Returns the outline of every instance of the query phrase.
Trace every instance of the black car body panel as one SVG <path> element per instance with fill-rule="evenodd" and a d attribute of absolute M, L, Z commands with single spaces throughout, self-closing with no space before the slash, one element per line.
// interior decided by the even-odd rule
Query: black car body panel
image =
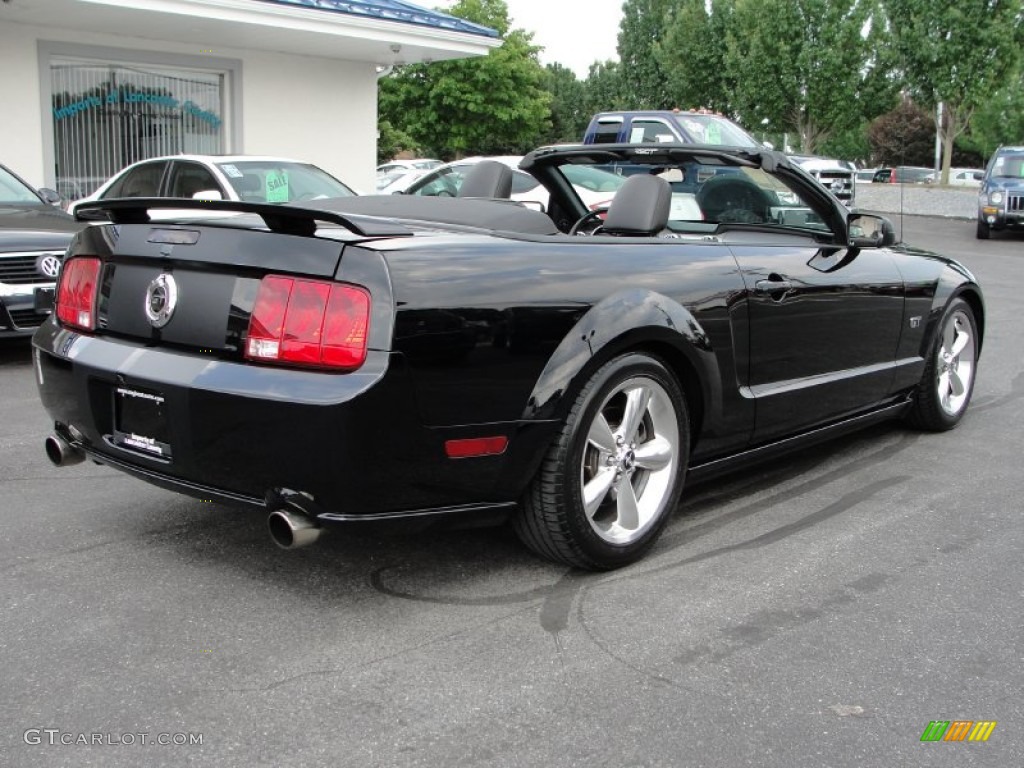
<path fill-rule="evenodd" d="M 77 236 L 69 255 L 98 257 L 102 265 L 94 331 L 75 330 L 53 317 L 35 334 L 35 365 L 41 396 L 61 438 L 100 462 L 194 496 L 268 507 L 287 494 L 300 494 L 319 522 L 455 517 L 480 521 L 515 510 L 586 383 L 609 359 L 638 350 L 664 363 L 680 383 L 690 416 L 689 467 L 710 469 L 905 410 L 924 369 L 939 320 L 954 296 L 965 296 L 983 322 L 981 291 L 968 271 L 954 261 L 895 245 L 851 245 L 861 224 L 806 174 L 775 153 L 675 147 L 612 147 L 536 152 L 522 164 L 548 187 L 556 214 L 550 217 L 506 202 L 386 196 L 317 201 L 317 208 L 291 208 L 288 221 L 276 221 L 270 206 L 218 203 L 209 208 L 237 208 L 251 215 L 205 221 L 147 222 L 145 210 L 181 204 L 141 200 L 105 205 L 114 224 L 93 224 Z M 616 162 L 684 161 L 714 171 L 720 164 L 780 190 L 769 219 L 757 224 L 672 220 L 665 233 L 635 237 L 568 237 L 558 217 L 584 216 L 586 208 L 556 176 L 559 162 L 606 163 L 612 154 Z M 365 360 L 357 369 L 343 372 L 264 364 L 246 357 L 261 284 L 268 274 L 365 288 L 372 297 Z M 137 409 L 132 398 L 159 401 L 160 415 L 137 417 L 161 437 L 158 449 L 135 449 L 116 422 Z M 159 276 L 170 274 L 178 286 L 177 311 L 167 325 L 156 327 L 146 310 Z M 465 458 L 450 452 L 451 442 L 498 439 L 502 449 Z M 676 210 L 691 210 L 690 190 L 681 184 Z"/>

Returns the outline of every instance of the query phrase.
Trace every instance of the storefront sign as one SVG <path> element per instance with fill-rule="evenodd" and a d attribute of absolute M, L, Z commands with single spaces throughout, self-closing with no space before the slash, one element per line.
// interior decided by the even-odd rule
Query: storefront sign
<path fill-rule="evenodd" d="M 120 103 L 129 104 L 146 103 L 173 109 L 180 109 L 183 113 L 208 123 L 215 128 L 220 127 L 222 120 L 213 112 L 202 109 L 189 99 L 183 103 L 170 96 L 158 94 L 115 90 L 107 93 L 105 97 L 89 96 L 53 110 L 55 120 L 62 120 L 88 110 L 108 106 L 114 106 Z"/>

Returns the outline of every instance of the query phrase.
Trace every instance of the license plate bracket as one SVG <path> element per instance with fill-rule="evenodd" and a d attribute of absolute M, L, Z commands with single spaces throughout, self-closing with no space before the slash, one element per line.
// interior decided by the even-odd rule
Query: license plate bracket
<path fill-rule="evenodd" d="M 34 290 L 34 310 L 38 313 L 49 313 L 53 310 L 54 304 L 54 288 L 50 287 L 36 287 Z"/>
<path fill-rule="evenodd" d="M 121 384 L 116 384 L 113 391 L 114 428 L 113 433 L 113 443 L 119 447 L 153 457 L 168 460 L 172 457 L 166 399 L 161 393 L 149 389 Z"/>

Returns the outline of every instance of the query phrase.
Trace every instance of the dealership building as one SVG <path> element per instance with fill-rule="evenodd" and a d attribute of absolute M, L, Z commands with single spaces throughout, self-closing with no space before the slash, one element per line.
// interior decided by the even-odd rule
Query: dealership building
<path fill-rule="evenodd" d="M 55 187 L 68 197 L 80 196 L 127 164 L 155 156 L 180 153 L 281 155 L 313 162 L 357 189 L 373 190 L 376 159 L 377 80 L 393 66 L 483 55 L 502 42 L 494 30 L 399 0 L 0 0 L 0 161 L 37 186 Z"/>

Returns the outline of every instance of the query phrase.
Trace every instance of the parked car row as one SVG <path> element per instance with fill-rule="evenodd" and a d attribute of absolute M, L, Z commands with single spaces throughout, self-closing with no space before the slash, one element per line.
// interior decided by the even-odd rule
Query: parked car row
<path fill-rule="evenodd" d="M 933 168 L 911 166 L 897 166 L 892 167 L 860 169 L 856 171 L 856 182 L 860 184 L 883 183 L 938 183 L 938 178 Z M 952 186 L 961 186 L 976 187 L 981 185 L 981 180 L 984 174 L 984 169 L 955 167 L 950 169 L 948 184 Z"/>
<path fill-rule="evenodd" d="M 71 196 L 78 198 L 66 206 L 72 215 L 84 203 L 120 198 L 159 197 L 263 203 L 294 203 L 356 195 L 353 189 L 314 165 L 284 157 L 179 155 L 150 158 L 130 165 L 105 181 L 92 177 L 59 179 L 63 194 L 47 189 L 36 190 L 0 165 L 0 335 L 27 335 L 45 318 L 52 301 L 53 280 L 72 233 L 82 226 L 55 207 Z M 764 149 L 755 139 L 725 117 L 703 110 L 602 113 L 594 116 L 584 137 L 584 145 L 689 143 L 700 142 L 714 146 L 733 145 L 753 153 Z M 488 158 L 512 169 L 510 199 L 545 211 L 549 205 L 548 190 L 533 176 L 519 168 L 522 156 L 492 158 L 470 157 L 447 164 L 432 158 L 394 160 L 378 166 L 378 193 L 418 196 L 459 197 L 463 180 L 475 165 Z M 977 238 L 988 238 L 992 231 L 1023 226 L 1024 204 L 1020 165 L 1023 147 L 1000 147 L 986 169 L 952 168 L 948 180 L 952 186 L 981 186 L 977 222 Z M 936 179 L 932 169 L 913 165 L 854 170 L 851 164 L 816 156 L 788 156 L 848 208 L 855 204 L 856 185 L 876 183 L 931 183 Z M 605 211 L 633 169 L 597 164 L 568 164 L 562 171 L 588 210 Z M 675 194 L 672 200 L 673 212 L 682 216 L 703 215 L 690 199 Z M 156 211 L 156 218 L 175 216 L 173 211 Z"/>

